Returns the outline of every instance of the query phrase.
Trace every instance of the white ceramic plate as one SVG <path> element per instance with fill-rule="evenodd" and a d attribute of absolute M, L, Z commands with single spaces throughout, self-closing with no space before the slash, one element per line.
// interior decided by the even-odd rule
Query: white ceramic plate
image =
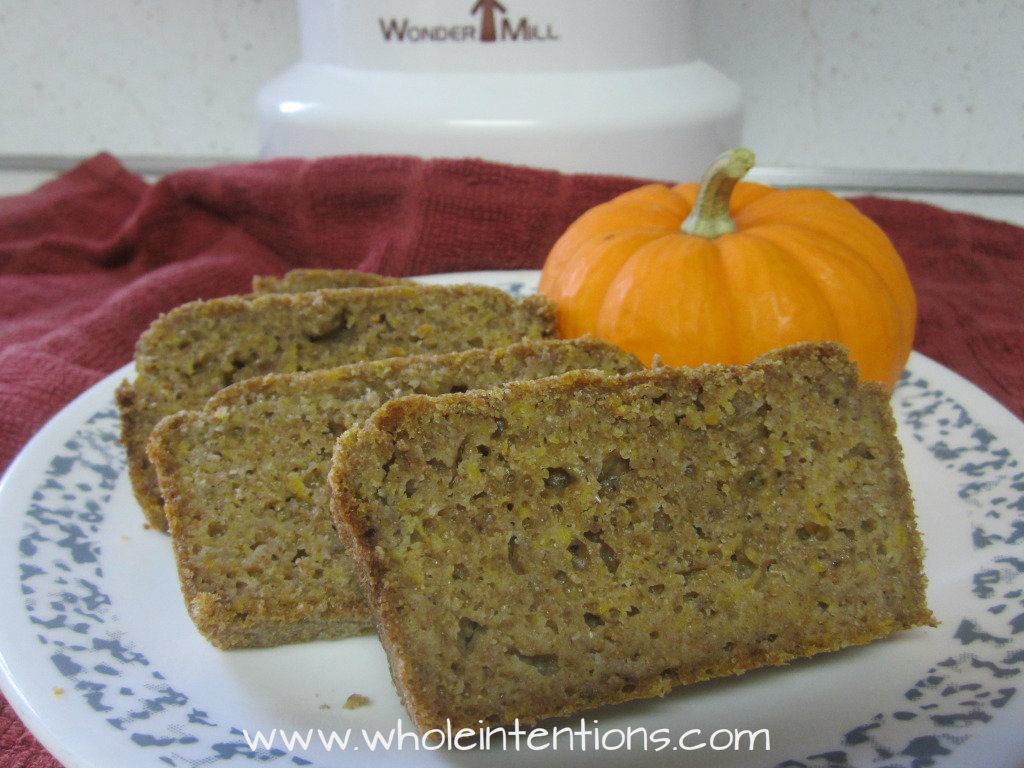
<path fill-rule="evenodd" d="M 0 484 L 0 666 L 3 691 L 32 731 L 69 768 L 188 767 L 253 763 L 287 766 L 521 765 L 675 765 L 827 768 L 833 766 L 1020 768 L 1024 763 L 1024 494 L 1024 424 L 973 386 L 934 362 L 915 353 L 893 400 L 927 550 L 930 604 L 942 625 L 798 663 L 680 689 L 664 698 L 587 711 L 582 722 L 570 719 L 533 735 L 492 742 L 491 750 L 430 751 L 417 741 L 390 681 L 384 655 L 374 637 L 247 651 L 218 652 L 198 635 L 184 611 L 167 536 L 146 528 L 128 487 L 112 391 L 131 368 L 114 373 L 67 406 L 25 447 Z M 522 294 L 536 289 L 537 272 L 491 272 L 430 276 L 429 282 L 482 282 Z M 370 705 L 348 711 L 341 706 L 353 692 L 370 697 Z M 390 748 L 370 749 L 365 737 L 394 737 Z M 257 731 L 271 743 L 250 748 Z"/>

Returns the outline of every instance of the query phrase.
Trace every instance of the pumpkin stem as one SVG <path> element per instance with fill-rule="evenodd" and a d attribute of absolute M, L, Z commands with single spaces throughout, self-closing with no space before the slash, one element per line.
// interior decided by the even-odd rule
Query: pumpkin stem
<path fill-rule="evenodd" d="M 744 177 L 754 164 L 754 153 L 744 148 L 737 148 L 721 155 L 711 164 L 701 181 L 694 206 L 680 228 L 683 233 L 710 239 L 737 231 L 730 214 L 730 199 L 732 191 L 738 181 Z"/>

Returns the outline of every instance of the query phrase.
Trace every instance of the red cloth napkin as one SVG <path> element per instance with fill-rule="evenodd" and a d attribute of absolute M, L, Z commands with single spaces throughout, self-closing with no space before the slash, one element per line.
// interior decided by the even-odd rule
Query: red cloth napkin
<path fill-rule="evenodd" d="M 188 300 L 248 291 L 253 274 L 278 274 L 299 266 L 354 268 L 396 275 L 483 269 L 539 268 L 556 237 L 584 210 L 642 182 L 632 178 L 574 175 L 468 160 L 425 161 L 407 157 L 347 157 L 308 161 L 288 159 L 177 172 L 152 185 L 126 171 L 116 159 L 106 154 L 94 157 L 32 193 L 0 200 L 0 472 L 41 425 L 76 395 L 131 359 L 135 339 L 158 314 Z M 876 198 L 856 198 L 853 202 L 887 232 L 906 261 L 919 298 L 918 350 L 973 381 L 1021 417 L 1024 412 L 1024 228 L 920 204 Z M 54 768 L 57 763 L 26 730 L 5 700 L 0 697 L 0 768 Z"/>

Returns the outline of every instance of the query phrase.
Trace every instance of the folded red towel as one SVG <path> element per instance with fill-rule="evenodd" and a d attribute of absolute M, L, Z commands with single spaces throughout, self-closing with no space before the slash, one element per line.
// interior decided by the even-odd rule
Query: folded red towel
<path fill-rule="evenodd" d="M 137 335 L 160 313 L 188 300 L 247 291 L 253 274 L 278 274 L 297 266 L 355 268 L 395 275 L 483 269 L 539 268 L 556 237 L 584 210 L 642 182 L 631 178 L 574 175 L 467 160 L 425 161 L 407 157 L 346 157 L 309 161 L 289 159 L 176 172 L 151 185 L 127 171 L 110 155 L 98 155 L 32 193 L 0 200 L 0 472 L 38 428 L 71 398 L 130 359 Z M 875 198 L 856 198 L 853 202 L 887 232 L 906 261 L 919 298 L 918 350 L 963 375 L 1022 417 L 1024 408 L 1024 228 L 915 203 Z M 51 768 L 57 764 L 34 740 L 0 696 L 0 768 Z"/>

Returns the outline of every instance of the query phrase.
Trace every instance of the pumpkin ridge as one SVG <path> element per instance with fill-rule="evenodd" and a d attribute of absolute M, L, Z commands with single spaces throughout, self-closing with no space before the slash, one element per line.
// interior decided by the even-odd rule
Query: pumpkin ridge
<path fill-rule="evenodd" d="M 774 241 L 747 230 L 733 235 L 719 245 L 722 251 L 736 251 L 743 268 L 740 272 L 762 277 L 761 285 L 753 289 L 749 278 L 743 282 L 743 288 L 740 294 L 745 297 L 744 306 L 752 306 L 752 300 L 746 297 L 771 296 L 775 306 L 773 311 L 751 311 L 752 320 L 744 331 L 749 338 L 756 339 L 765 322 L 776 323 L 781 338 L 777 346 L 806 341 L 832 340 L 839 335 L 840 323 L 835 305 L 824 288 L 807 270 L 804 263 L 793 255 L 788 248 Z M 753 345 L 735 359 L 737 363 L 745 363 L 770 350 L 759 348 L 755 349 Z M 754 243 L 761 252 L 757 255 L 765 264 L 754 264 L 749 251 Z M 790 304 L 795 308 L 788 317 L 782 317 L 779 304 Z"/>
<path fill-rule="evenodd" d="M 656 353 L 667 365 L 699 365 L 714 350 L 720 350 L 724 340 L 734 337 L 732 315 L 717 297 L 726 294 L 724 290 L 715 291 L 716 300 L 710 300 L 704 288 L 713 273 L 722 278 L 716 247 L 710 242 L 697 238 L 685 238 L 692 243 L 681 253 L 678 246 L 680 238 L 675 232 L 647 244 L 623 265 L 609 286 L 594 326 L 596 336 L 633 352 L 648 366 Z M 657 297 L 631 290 L 635 286 L 648 284 L 653 277 L 670 289 Z M 651 322 L 655 316 L 665 321 L 655 325 Z"/>
<path fill-rule="evenodd" d="M 877 259 L 867 258 L 862 250 L 855 248 L 832 232 L 827 229 L 815 229 L 809 226 L 799 226 L 795 224 L 780 223 L 772 226 L 773 229 L 786 229 L 790 235 L 806 239 L 806 231 L 813 231 L 815 241 L 828 244 L 829 253 L 833 256 L 842 258 L 845 263 L 855 265 L 866 270 L 875 276 L 879 283 L 887 289 L 884 293 L 888 296 L 893 297 L 901 292 L 899 285 L 894 285 L 894 281 L 886 271 L 880 267 Z M 745 234 L 753 234 L 749 229 Z"/>
<path fill-rule="evenodd" d="M 816 190 L 793 189 L 778 191 L 770 207 L 758 205 L 759 200 L 750 203 L 736 219 L 739 229 L 762 226 L 785 225 L 814 232 L 844 245 L 856 254 L 858 258 L 872 264 L 895 293 L 913 293 L 905 267 L 885 233 L 874 221 L 864 215 L 850 201 Z M 859 247 L 851 247 L 850 238 L 856 238 Z M 787 207 L 777 210 L 782 202 L 788 203 Z M 794 203 L 799 203 L 798 213 L 794 213 Z"/>
<path fill-rule="evenodd" d="M 658 185 L 645 185 L 627 191 L 584 212 L 554 243 L 545 262 L 540 281 L 539 290 L 557 301 L 556 295 L 560 293 L 557 289 L 566 270 L 581 259 L 580 253 L 587 253 L 587 260 L 597 258 L 589 250 L 593 247 L 592 239 L 597 240 L 610 232 L 631 231 L 647 231 L 658 233 L 677 227 L 680 216 L 686 216 L 685 205 L 666 196 L 667 189 Z"/>
<path fill-rule="evenodd" d="M 846 340 L 846 345 L 866 376 L 889 382 L 903 368 L 912 345 L 912 339 L 907 339 L 900 316 L 899 307 L 887 283 L 872 264 L 844 243 L 834 238 L 808 234 L 805 228 L 781 224 L 765 228 L 757 236 L 775 242 L 775 233 L 788 247 L 787 252 L 799 261 L 810 277 L 817 282 L 838 324 L 836 338 L 823 340 Z M 900 362 L 892 364 L 896 371 L 873 361 L 885 359 L 878 351 L 899 349 Z M 860 296 L 848 303 L 838 303 L 856 287 L 860 287 Z M 874 312 L 853 312 L 851 307 L 856 304 L 874 307 Z M 748 229 L 744 234 L 752 235 Z"/>
<path fill-rule="evenodd" d="M 625 263 L 636 255 L 636 251 L 653 241 L 665 236 L 664 232 L 650 231 L 646 232 L 617 232 L 605 237 L 594 235 L 578 244 L 575 250 L 589 254 L 586 264 L 578 255 L 570 264 L 576 263 L 577 269 L 572 269 L 570 265 L 560 273 L 549 298 L 556 294 L 560 299 L 568 298 L 573 301 L 577 311 L 571 316 L 558 312 L 559 333 L 566 338 L 574 338 L 590 330 L 578 321 L 578 315 L 595 316 L 600 313 L 604 297 Z M 642 241 L 633 248 L 633 240 Z"/>
<path fill-rule="evenodd" d="M 806 223 L 802 219 L 793 225 L 839 245 L 847 252 L 852 253 L 857 260 L 871 267 L 878 275 L 897 305 L 896 313 L 900 319 L 901 337 L 904 346 L 909 350 L 912 346 L 916 328 L 916 297 L 908 274 L 905 267 L 888 238 L 878 225 L 868 219 L 871 227 L 841 226 L 822 217 L 816 217 Z M 842 201 L 847 203 L 845 210 L 854 221 L 863 221 L 864 217 L 849 201 Z M 851 238 L 857 238 L 855 246 L 849 242 Z M 903 312 L 900 308 L 909 308 L 910 312 Z"/>

